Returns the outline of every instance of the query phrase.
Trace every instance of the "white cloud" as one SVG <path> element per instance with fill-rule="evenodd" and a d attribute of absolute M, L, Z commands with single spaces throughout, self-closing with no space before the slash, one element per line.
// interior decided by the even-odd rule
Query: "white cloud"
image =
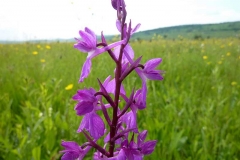
<path fill-rule="evenodd" d="M 106 34 L 117 34 L 118 32 L 115 26 L 116 14 L 114 9 L 112 9 L 111 4 L 109 0 L 0 0 L 0 40 L 24 40 L 37 39 L 60 38 L 69 38 L 78 37 L 78 31 L 87 27 L 91 28 L 96 34 L 100 34 L 102 30 Z M 140 30 L 144 30 L 175 25 L 203 23 L 210 23 L 240 20 L 240 11 L 237 6 L 240 6 L 240 1 L 234 0 L 170 0 L 166 1 L 154 0 L 125 0 L 127 6 L 128 16 L 127 20 L 131 19 L 134 25 L 141 22 L 141 26 Z"/>

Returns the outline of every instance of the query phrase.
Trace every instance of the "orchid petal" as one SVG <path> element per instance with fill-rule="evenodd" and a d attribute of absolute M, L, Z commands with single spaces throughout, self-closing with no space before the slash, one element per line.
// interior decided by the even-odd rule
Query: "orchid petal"
<path fill-rule="evenodd" d="M 85 31 L 91 35 L 92 38 L 93 36 L 93 41 L 94 43 L 92 43 L 96 45 L 97 41 L 97 37 L 95 33 L 87 27 L 85 27 Z M 94 42 L 94 41 L 95 41 L 96 42 Z"/>
<path fill-rule="evenodd" d="M 83 82 L 83 81 L 87 76 L 88 78 L 88 76 L 90 72 L 92 63 L 91 65 L 91 59 L 86 58 L 88 59 L 84 62 L 82 69 L 81 75 L 79 81 L 79 82 Z"/>
<path fill-rule="evenodd" d="M 77 100 L 88 101 L 89 101 L 93 103 L 97 101 L 96 97 L 93 95 L 97 92 L 92 88 L 90 88 L 88 89 L 78 90 L 77 93 L 79 99 Z"/>
<path fill-rule="evenodd" d="M 82 120 L 82 121 L 79 128 L 78 128 L 77 132 L 82 132 L 83 129 L 86 129 L 94 139 L 97 139 L 104 135 L 104 132 L 105 128 L 104 123 L 100 116 L 98 116 L 95 112 L 91 112 L 91 113 L 86 114 Z"/>
<path fill-rule="evenodd" d="M 142 149 L 141 153 L 145 154 L 143 155 L 148 155 L 152 153 L 154 151 L 157 141 L 155 140 L 151 141 L 148 141 L 144 143 L 141 147 Z"/>
<path fill-rule="evenodd" d="M 145 63 L 144 67 L 144 71 L 148 72 L 153 70 L 161 63 L 162 59 L 160 58 L 157 58 L 149 60 Z"/>
<path fill-rule="evenodd" d="M 85 42 L 86 46 L 87 46 L 92 49 L 96 48 L 96 37 L 94 36 L 93 38 L 91 34 L 83 31 L 79 31 L 79 33 L 82 38 L 83 42 Z"/>
<path fill-rule="evenodd" d="M 92 113 L 90 119 L 89 123 L 90 125 L 90 134 L 93 138 L 97 139 L 103 136 L 104 134 L 105 126 L 103 121 L 100 116 L 99 117 L 96 113 Z"/>
<path fill-rule="evenodd" d="M 68 160 L 83 159 L 84 157 L 91 148 L 91 146 L 88 146 L 84 149 L 80 148 L 82 147 L 80 146 L 75 142 L 71 141 L 62 141 L 61 145 L 66 149 L 59 152 L 63 152 L 64 154 L 61 158 L 61 160 Z"/>
<path fill-rule="evenodd" d="M 91 113 L 86 114 L 83 118 L 77 131 L 78 132 L 82 132 L 83 129 L 89 130 L 89 115 Z"/>
<path fill-rule="evenodd" d="M 134 98 L 136 102 L 134 105 L 136 107 L 141 110 L 141 109 L 145 109 L 146 108 L 146 104 L 147 88 L 146 83 L 144 80 L 142 83 L 142 88 L 141 90 L 137 90 Z"/>
<path fill-rule="evenodd" d="M 75 48 L 81 51 L 82 52 L 89 52 L 93 49 L 91 48 L 87 45 L 86 44 L 85 42 L 80 42 L 76 44 L 74 44 L 74 48 Z"/>
<path fill-rule="evenodd" d="M 147 130 L 145 130 L 140 133 L 139 134 L 137 140 L 137 142 L 138 146 L 142 145 L 144 142 L 146 138 L 147 134 Z"/>
<path fill-rule="evenodd" d="M 109 82 L 105 88 L 109 94 L 110 93 L 115 94 L 115 84 L 116 86 L 115 78 L 113 79 Z M 120 93 L 125 95 L 126 93 L 123 85 L 121 85 L 120 89 Z"/>
<path fill-rule="evenodd" d="M 163 76 L 160 74 L 163 72 L 159 71 L 156 70 L 148 73 L 145 73 L 145 75 L 148 79 L 153 80 L 163 80 Z"/>
<path fill-rule="evenodd" d="M 130 57 L 133 61 L 134 57 L 134 52 L 132 48 L 129 44 L 127 44 L 124 49 L 124 55 L 126 55 L 126 54 L 129 55 L 129 59 Z M 124 60 L 128 62 L 129 61 L 127 57 L 125 56 L 124 56 Z"/>
<path fill-rule="evenodd" d="M 62 140 L 61 145 L 66 149 L 60 152 L 62 152 L 70 150 L 79 150 L 79 146 L 76 142 L 72 141 L 63 141 Z"/>
<path fill-rule="evenodd" d="M 86 114 L 92 111 L 94 107 L 92 102 L 88 102 L 85 101 L 78 103 L 75 108 L 77 115 L 81 116 Z"/>
<path fill-rule="evenodd" d="M 125 114 L 123 118 L 125 123 L 126 123 L 127 129 L 135 128 L 137 128 L 132 131 L 136 133 L 138 132 L 137 125 L 137 120 L 136 111 L 135 113 L 132 111 L 128 112 L 127 114 Z"/>
<path fill-rule="evenodd" d="M 111 0 L 112 7 L 116 10 L 117 10 L 117 1 L 115 0 Z"/>
<path fill-rule="evenodd" d="M 61 158 L 61 160 L 74 160 L 78 158 L 80 156 L 76 153 L 72 152 L 66 152 Z"/>
<path fill-rule="evenodd" d="M 116 26 L 119 32 L 121 32 L 121 23 L 118 19 L 116 22 Z"/>
<path fill-rule="evenodd" d="M 133 30 L 132 29 L 131 36 L 133 34 L 140 28 L 141 24 L 139 24 L 141 23 L 137 24 Z"/>

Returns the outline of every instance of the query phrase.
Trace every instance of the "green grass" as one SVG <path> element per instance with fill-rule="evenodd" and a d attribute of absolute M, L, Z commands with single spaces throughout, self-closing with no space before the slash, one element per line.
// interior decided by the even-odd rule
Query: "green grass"
<path fill-rule="evenodd" d="M 157 147 L 153 153 L 144 159 L 186 159 L 190 160 L 201 159 L 224 159 L 240 159 L 240 121 L 239 117 L 240 113 L 240 56 L 239 39 L 230 38 L 226 39 L 209 39 L 204 41 L 182 40 L 166 40 L 156 37 L 152 42 L 144 41 L 131 43 L 136 56 L 143 55 L 142 64 L 151 58 L 160 57 L 164 60 L 158 69 L 165 70 L 164 81 L 148 81 L 147 109 L 138 113 L 138 123 L 140 130 L 148 129 L 148 139 L 158 139 Z M 106 54 L 93 59 L 93 67 L 90 75 L 83 84 L 77 84 L 83 62 L 86 58 L 86 54 L 81 53 L 73 48 L 71 43 L 61 43 L 39 44 L 25 43 L 23 44 L 0 44 L 0 104 L 1 108 L 0 117 L 0 160 L 25 159 L 32 159 L 36 160 L 45 159 L 59 159 L 61 155 L 58 151 L 62 150 L 61 140 L 73 140 L 81 143 L 85 142 L 84 135 L 75 133 L 81 121 L 81 117 L 77 116 L 73 110 L 75 103 L 71 99 L 77 90 L 91 86 L 98 89 L 97 78 L 103 81 L 109 74 L 113 75 L 114 64 Z M 133 86 L 139 86 L 139 80 L 135 73 L 124 81 L 125 88 L 129 94 Z M 65 91 L 65 86 L 73 83 L 73 88 Z M 52 47 L 47 50 L 46 45 Z M 87 156 L 91 159 L 91 153 Z M 34 55 L 34 51 L 39 53 Z"/>
<path fill-rule="evenodd" d="M 139 39 L 137 40 L 146 39 L 152 39 L 152 38 L 155 34 L 163 36 L 166 39 L 180 39 L 184 38 L 193 39 L 198 39 L 219 38 L 227 38 L 234 37 L 239 38 L 240 36 L 240 21 L 236 21 L 236 22 L 214 23 L 216 24 L 204 24 L 186 25 L 167 27 L 150 30 L 139 32 L 133 35 L 133 39 Z"/>

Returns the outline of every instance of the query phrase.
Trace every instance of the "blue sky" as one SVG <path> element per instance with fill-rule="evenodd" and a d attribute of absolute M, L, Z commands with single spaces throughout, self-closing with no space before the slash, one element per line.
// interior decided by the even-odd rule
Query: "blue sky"
<path fill-rule="evenodd" d="M 78 31 L 88 27 L 93 30 L 96 34 L 100 34 L 102 30 L 105 35 L 112 34 L 118 34 L 115 24 L 116 18 L 116 12 L 111 6 L 110 0 L 0 0 L 0 40 L 26 40 L 43 39 L 70 38 L 79 37 Z M 240 20 L 240 0 L 124 0 L 127 6 L 128 18 L 127 20 L 131 19 L 133 24 L 141 23 L 140 31 L 163 27 L 187 24 L 201 24 L 227 22 Z"/>

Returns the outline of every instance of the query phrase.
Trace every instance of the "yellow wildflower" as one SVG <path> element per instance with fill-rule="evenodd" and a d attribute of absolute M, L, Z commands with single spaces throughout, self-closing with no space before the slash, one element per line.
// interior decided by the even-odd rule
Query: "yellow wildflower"
<path fill-rule="evenodd" d="M 222 61 L 219 61 L 218 64 L 222 64 Z"/>
<path fill-rule="evenodd" d="M 42 47 L 40 45 L 36 45 L 38 46 L 36 47 L 40 49 Z"/>
<path fill-rule="evenodd" d="M 50 49 L 52 48 L 48 45 L 44 46 L 47 48 L 45 49 Z"/>
<path fill-rule="evenodd" d="M 210 63 L 212 62 L 207 62 L 208 65 L 212 64 Z"/>
<path fill-rule="evenodd" d="M 71 90 L 73 88 L 73 84 L 69 84 L 69 85 L 65 87 L 65 90 Z"/>
<path fill-rule="evenodd" d="M 229 52 L 225 55 L 230 56 L 232 54 Z"/>
<path fill-rule="evenodd" d="M 33 51 L 32 54 L 37 55 L 39 53 L 37 51 Z"/>
<path fill-rule="evenodd" d="M 233 86 L 237 85 L 237 82 L 234 81 L 230 84 Z"/>
<path fill-rule="evenodd" d="M 204 61 L 205 60 L 209 58 L 207 56 L 203 56 Z"/>
<path fill-rule="evenodd" d="M 41 59 L 40 62 L 44 63 L 45 61 L 45 59 Z"/>

